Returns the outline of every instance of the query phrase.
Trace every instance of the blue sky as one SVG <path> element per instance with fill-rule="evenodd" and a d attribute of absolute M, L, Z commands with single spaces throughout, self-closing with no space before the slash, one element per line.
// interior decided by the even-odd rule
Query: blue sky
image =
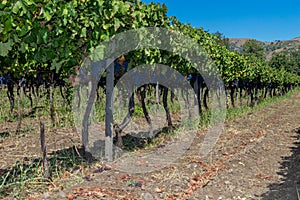
<path fill-rule="evenodd" d="M 218 31 L 222 33 L 227 37 L 232 38 L 252 38 L 265 41 L 283 40 L 295 38 L 300 36 L 300 0 L 254 0 L 250 1 L 234 0 L 225 0 L 221 1 L 215 0 L 145 0 L 141 0 L 147 3 L 151 2 L 164 3 L 168 6 L 168 16 L 176 16 L 182 23 L 189 23 L 194 27 L 202 27 L 209 32 L 214 33 Z"/>

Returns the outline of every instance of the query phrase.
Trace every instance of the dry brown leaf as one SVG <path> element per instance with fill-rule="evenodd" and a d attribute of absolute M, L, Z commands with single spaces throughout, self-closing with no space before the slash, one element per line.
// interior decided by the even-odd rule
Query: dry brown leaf
<path fill-rule="evenodd" d="M 61 178 L 64 179 L 69 177 L 69 172 L 65 171 Z"/>
<path fill-rule="evenodd" d="M 74 198 L 72 194 L 68 193 L 66 196 L 67 199 L 69 200 L 73 200 Z"/>
<path fill-rule="evenodd" d="M 164 192 L 163 191 L 163 189 L 157 188 L 155 188 L 155 192 L 160 193 Z"/>

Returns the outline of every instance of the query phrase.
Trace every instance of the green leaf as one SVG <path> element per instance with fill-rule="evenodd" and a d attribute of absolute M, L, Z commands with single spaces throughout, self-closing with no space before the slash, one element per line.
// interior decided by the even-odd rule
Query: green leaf
<path fill-rule="evenodd" d="M 0 42 L 0 56 L 4 56 L 3 57 L 7 56 L 10 50 L 12 50 L 13 43 L 10 39 L 8 42 L 4 43 Z"/>
<path fill-rule="evenodd" d="M 121 21 L 117 18 L 114 18 L 114 28 L 116 32 L 120 27 L 122 25 L 123 25 Z"/>
<path fill-rule="evenodd" d="M 108 41 L 109 40 L 109 36 L 105 34 L 101 34 L 100 39 L 103 41 Z"/>
<path fill-rule="evenodd" d="M 6 21 L 4 24 L 5 26 L 4 30 L 7 32 L 5 33 L 7 33 L 13 29 L 12 27 L 13 25 L 13 19 L 11 15 Z"/>
<path fill-rule="evenodd" d="M 113 13 L 112 11 L 111 16 L 117 13 L 119 9 L 119 3 L 118 5 L 117 3 L 113 5 Z"/>
<path fill-rule="evenodd" d="M 48 43 L 49 43 L 48 38 L 48 32 L 44 32 L 43 36 L 42 37 L 45 44 Z"/>
<path fill-rule="evenodd" d="M 28 48 L 28 44 L 24 43 L 21 43 L 21 46 L 19 50 L 23 53 L 25 53 Z"/>
<path fill-rule="evenodd" d="M 126 4 L 121 4 L 120 8 L 120 12 L 124 15 L 129 12 L 130 6 L 129 4 L 125 3 Z"/>
<path fill-rule="evenodd" d="M 66 62 L 68 60 L 63 60 L 59 62 L 57 62 L 58 60 L 56 57 L 51 63 L 50 71 L 51 70 L 55 70 L 57 74 L 61 68 L 62 64 Z"/>
<path fill-rule="evenodd" d="M 31 27 L 26 24 L 26 25 L 22 27 L 23 28 L 17 27 L 16 29 L 18 32 L 18 36 L 21 37 L 27 34 L 31 29 Z"/>
<path fill-rule="evenodd" d="M 69 9 L 65 8 L 63 10 L 63 15 L 67 15 L 66 16 L 68 15 L 68 10 Z"/>
<path fill-rule="evenodd" d="M 42 12 L 44 19 L 45 17 L 46 22 L 50 21 L 52 17 L 49 12 L 49 11 L 46 10 L 42 8 Z"/>
<path fill-rule="evenodd" d="M 16 14 L 19 12 L 20 8 L 22 8 L 22 2 L 21 1 L 17 1 L 12 9 L 12 11 L 15 15 Z"/>
<path fill-rule="evenodd" d="M 87 32 L 86 27 L 85 27 L 81 29 L 81 33 L 80 36 L 82 37 L 86 37 L 86 30 Z"/>
<path fill-rule="evenodd" d="M 7 1 L 8 0 L 2 0 L 2 4 L 1 2 L 2 5 L 6 5 Z"/>
<path fill-rule="evenodd" d="M 35 2 L 31 0 L 24 0 L 25 3 L 30 6 L 30 5 L 34 4 L 35 6 Z"/>
<path fill-rule="evenodd" d="M 39 46 L 42 42 L 42 38 L 41 33 L 39 33 L 35 36 L 37 36 L 36 39 L 37 39 L 36 42 Z"/>
<path fill-rule="evenodd" d="M 99 45 L 99 46 L 96 47 L 91 53 L 91 58 L 94 62 L 95 61 L 103 60 L 104 56 L 104 46 Z"/>
<path fill-rule="evenodd" d="M 41 58 L 43 63 L 47 62 L 52 61 L 57 55 L 54 49 L 50 48 L 46 49 L 43 48 L 41 51 L 43 57 Z"/>

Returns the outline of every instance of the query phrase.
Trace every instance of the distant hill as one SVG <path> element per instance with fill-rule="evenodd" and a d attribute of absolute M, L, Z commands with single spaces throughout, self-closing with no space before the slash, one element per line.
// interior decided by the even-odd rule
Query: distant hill
<path fill-rule="evenodd" d="M 270 59 L 274 53 L 285 52 L 293 51 L 294 50 L 300 50 L 300 37 L 296 37 L 296 38 L 289 40 L 276 40 L 272 42 L 257 41 L 259 42 L 265 47 L 266 51 L 266 55 L 267 59 Z M 240 53 L 242 52 L 242 47 L 245 42 L 251 38 L 229 38 L 230 47 L 229 45 L 230 50 L 234 50 Z"/>
<path fill-rule="evenodd" d="M 250 38 L 229 38 L 229 41 L 231 50 L 235 50 L 239 52 L 240 54 L 242 50 L 242 47 L 246 41 L 252 39 Z"/>

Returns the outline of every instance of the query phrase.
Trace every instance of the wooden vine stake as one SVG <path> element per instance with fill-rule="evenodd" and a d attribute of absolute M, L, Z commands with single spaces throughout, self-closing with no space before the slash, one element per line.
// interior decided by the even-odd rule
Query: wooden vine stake
<path fill-rule="evenodd" d="M 49 177 L 50 179 L 50 173 L 48 164 L 46 156 L 47 155 L 46 148 L 45 138 L 44 125 L 42 121 L 40 121 L 40 137 L 42 153 L 42 169 L 44 174 L 44 178 L 48 179 Z"/>
<path fill-rule="evenodd" d="M 21 105 L 21 97 L 22 99 L 21 95 L 22 91 L 21 91 L 22 89 L 19 90 L 18 88 L 17 92 L 18 98 L 18 121 L 16 131 L 17 133 L 21 131 L 22 116 Z"/>
<path fill-rule="evenodd" d="M 109 67 L 107 68 L 106 85 L 106 102 L 105 129 L 105 158 L 108 162 L 112 162 L 113 160 L 113 116 L 114 106 L 112 100 L 114 97 L 114 64 L 113 59 L 107 59 L 106 61 L 107 63 L 111 63 Z M 115 42 L 113 39 L 112 44 L 112 54 L 114 53 L 115 49 Z"/>

